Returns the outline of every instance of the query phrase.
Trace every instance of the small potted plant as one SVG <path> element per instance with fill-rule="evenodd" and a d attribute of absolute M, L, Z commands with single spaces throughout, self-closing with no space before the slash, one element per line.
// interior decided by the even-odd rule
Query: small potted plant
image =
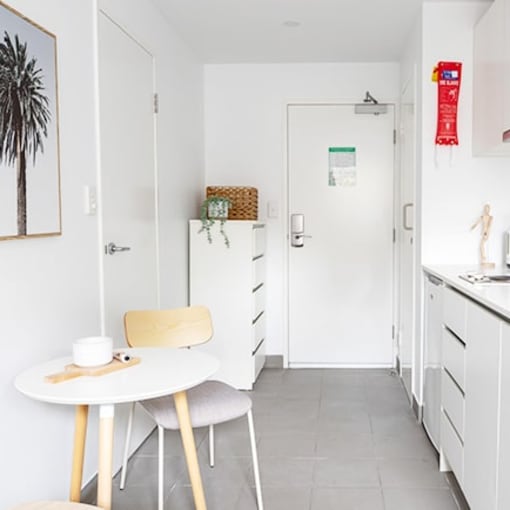
<path fill-rule="evenodd" d="M 205 231 L 207 236 L 208 242 L 212 243 L 211 229 L 217 220 L 219 223 L 219 229 L 224 239 L 225 244 L 228 248 L 230 245 L 229 239 L 224 229 L 224 225 L 228 217 L 228 210 L 232 204 L 229 198 L 218 196 L 208 196 L 202 203 L 200 210 L 200 218 L 202 226 L 198 232 L 200 233 Z"/>

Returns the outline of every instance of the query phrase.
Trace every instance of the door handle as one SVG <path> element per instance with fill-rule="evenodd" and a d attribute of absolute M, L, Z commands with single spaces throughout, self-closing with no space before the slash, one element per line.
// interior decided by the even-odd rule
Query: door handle
<path fill-rule="evenodd" d="M 313 237 L 304 233 L 304 214 L 291 214 L 291 247 L 304 247 L 304 238 L 310 238 Z"/>
<path fill-rule="evenodd" d="M 125 246 L 117 246 L 115 243 L 111 242 L 107 244 L 109 245 L 105 245 L 105 254 L 113 255 L 118 252 L 121 252 L 128 251 L 132 248 Z"/>
<path fill-rule="evenodd" d="M 403 205 L 403 226 L 404 230 L 410 231 L 414 230 L 412 225 L 408 225 L 408 212 L 411 207 L 415 207 L 413 203 L 407 203 Z"/>

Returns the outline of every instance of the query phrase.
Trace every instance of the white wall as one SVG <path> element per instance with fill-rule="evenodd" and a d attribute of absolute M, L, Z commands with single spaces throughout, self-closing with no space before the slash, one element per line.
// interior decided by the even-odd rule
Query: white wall
<path fill-rule="evenodd" d="M 19 394 L 13 387 L 14 376 L 27 367 L 51 358 L 70 354 L 73 338 L 100 333 L 101 328 L 99 266 L 101 251 L 99 247 L 97 217 L 84 216 L 82 209 L 82 191 L 85 184 L 96 185 L 97 160 L 94 82 L 94 20 L 96 16 L 95 0 L 75 2 L 52 0 L 37 3 L 30 0 L 10 0 L 9 4 L 34 21 L 56 34 L 58 51 L 63 233 L 61 237 L 0 242 L 0 320 L 4 365 L 0 373 L 0 387 L 3 409 L 0 431 L 1 444 L 0 469 L 3 479 L 0 495 L 0 508 L 7 508 L 26 499 L 67 499 L 69 486 L 74 412 L 72 408 L 38 403 Z M 158 162 L 160 178 L 161 288 L 163 306 L 183 305 L 187 303 L 187 219 L 196 215 L 204 184 L 202 107 L 203 99 L 202 67 L 148 2 L 111 0 L 100 4 L 127 25 L 152 49 L 160 63 L 156 79 L 159 85 L 161 112 L 158 121 Z M 93 475 L 97 465 L 97 415 L 91 412 L 84 481 Z M 116 450 L 120 449 L 122 438 L 117 438 Z"/>
<path fill-rule="evenodd" d="M 285 354 L 285 261 L 286 239 L 285 124 L 285 106 L 288 101 L 313 101 L 360 102 L 368 89 L 379 101 L 398 102 L 399 68 L 397 64 L 273 64 L 205 65 L 205 144 L 206 180 L 208 185 L 252 185 L 259 189 L 259 218 L 268 222 L 267 301 L 267 334 L 269 354 Z M 280 212 L 278 219 L 267 219 L 267 201 L 274 201 L 279 204 Z"/>
<path fill-rule="evenodd" d="M 510 186 L 510 171 L 508 158 L 473 158 L 472 153 L 473 30 L 475 22 L 489 5 L 483 2 L 451 2 L 447 3 L 425 2 L 423 10 L 423 51 L 422 70 L 423 74 L 422 91 L 423 96 L 422 175 L 422 258 L 424 264 L 472 263 L 477 265 L 479 258 L 480 229 L 470 232 L 470 227 L 482 213 L 483 205 L 487 202 L 491 204 L 494 218 L 492 231 L 488 245 L 488 257 L 496 263 L 502 263 L 502 233 L 510 224 L 510 205 L 506 191 Z M 434 142 L 436 115 L 437 84 L 429 81 L 433 66 L 440 60 L 462 61 L 463 73 L 460 93 L 458 123 L 459 146 L 453 149 L 453 163 L 449 164 L 448 149 L 438 149 L 440 164 L 436 169 L 434 162 Z"/>
<path fill-rule="evenodd" d="M 96 185 L 96 159 L 93 75 L 93 43 L 91 26 L 94 13 L 92 2 L 82 2 L 13 0 L 9 4 L 57 36 L 60 119 L 60 152 L 62 211 L 62 237 L 0 242 L 0 319 L 4 366 L 0 372 L 0 388 L 3 410 L 0 425 L 1 450 L 0 469 L 3 479 L 0 495 L 0 508 L 6 508 L 27 498 L 42 497 L 67 497 L 69 481 L 74 409 L 37 403 L 17 393 L 13 386 L 13 379 L 18 372 L 34 364 L 50 358 L 69 354 L 73 338 L 100 333 L 100 323 L 98 266 L 99 256 L 96 219 L 82 214 L 82 188 L 84 184 Z"/>
<path fill-rule="evenodd" d="M 507 158 L 473 158 L 472 153 L 473 50 L 473 28 L 477 20 L 490 5 L 486 2 L 424 2 L 420 26 L 412 35 L 402 62 L 402 78 L 413 63 L 418 66 L 417 119 L 416 239 L 417 243 L 416 332 L 414 355 L 413 391 L 417 400 L 421 404 L 422 371 L 422 331 L 423 325 L 421 264 L 478 264 L 480 230 L 470 231 L 470 227 L 481 213 L 484 203 L 491 203 L 494 220 L 488 249 L 489 257 L 498 264 L 502 264 L 502 251 L 503 231 L 510 226 L 510 204 L 504 191 L 510 187 L 510 173 Z M 434 144 L 437 106 L 437 84 L 431 81 L 432 68 L 440 61 L 459 61 L 463 63 L 463 73 L 459 99 L 458 122 L 459 146 L 453 149 L 451 163 L 449 149 L 440 148 L 436 151 Z M 421 41 L 415 41 L 418 33 Z"/>

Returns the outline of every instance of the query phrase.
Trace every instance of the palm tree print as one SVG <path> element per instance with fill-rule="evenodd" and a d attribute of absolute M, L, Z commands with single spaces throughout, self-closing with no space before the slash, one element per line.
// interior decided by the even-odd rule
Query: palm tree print
<path fill-rule="evenodd" d="M 43 94 L 44 89 L 42 71 L 37 65 L 37 60 L 28 56 L 26 43 L 20 43 L 18 35 L 14 35 L 14 44 L 7 32 L 4 32 L 3 42 L 0 43 L 0 163 L 16 166 L 17 178 L 17 229 L 19 237 L 27 234 L 27 185 L 26 166 L 27 158 L 32 157 L 34 165 L 38 151 L 44 152 L 43 141 L 48 135 L 47 127 L 51 117 L 48 97 Z"/>

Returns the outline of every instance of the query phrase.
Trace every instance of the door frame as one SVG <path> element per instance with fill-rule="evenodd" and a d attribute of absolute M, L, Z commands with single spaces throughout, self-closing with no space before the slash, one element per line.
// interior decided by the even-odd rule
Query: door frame
<path fill-rule="evenodd" d="M 282 182 L 283 210 L 286 216 L 283 224 L 285 231 L 282 237 L 284 261 L 284 269 L 283 282 L 284 286 L 283 323 L 284 344 L 283 353 L 283 368 L 289 368 L 290 344 L 290 297 L 289 293 L 290 249 L 290 192 L 289 188 L 290 174 L 289 108 L 293 106 L 353 106 L 360 103 L 359 99 L 347 100 L 333 100 L 329 101 L 319 100 L 307 100 L 289 100 L 285 101 L 282 108 L 284 121 L 283 126 L 283 177 Z M 397 254 L 397 213 L 400 200 L 397 193 L 400 188 L 400 175 L 398 165 L 398 150 L 399 146 L 397 132 L 397 128 L 399 121 L 399 113 L 398 104 L 393 101 L 386 101 L 384 99 L 379 102 L 393 106 L 394 124 L 393 180 L 393 235 L 392 264 L 393 268 L 392 289 L 392 321 L 393 325 L 392 346 L 392 370 L 395 366 L 397 353 L 397 310 L 399 283 L 397 276 L 398 263 Z"/>
<path fill-rule="evenodd" d="M 413 179 L 412 198 L 414 206 L 413 213 L 412 283 L 413 287 L 412 291 L 413 301 L 412 306 L 411 355 L 411 382 L 409 390 L 409 396 L 415 415 L 421 418 L 421 406 L 423 402 L 423 376 L 424 342 L 422 341 L 424 324 L 423 319 L 423 311 L 424 303 L 421 297 L 424 291 L 424 281 L 419 260 L 420 232 L 419 187 L 419 180 L 418 127 L 418 73 L 416 63 L 411 68 L 408 76 L 401 87 L 400 96 L 401 101 L 406 91 L 410 90 L 415 108 L 414 124 L 413 128 L 414 132 L 412 167 Z M 401 211 L 406 200 L 403 196 L 402 185 L 400 191 L 400 202 L 399 207 Z M 401 329 L 401 317 L 399 316 L 398 328 Z M 398 171 L 403 171 L 400 163 Z M 401 185 L 403 181 L 401 176 Z"/>
<path fill-rule="evenodd" d="M 409 202 L 409 197 L 405 196 L 404 181 L 403 175 L 404 171 L 402 157 L 402 145 L 399 143 L 399 162 L 398 166 L 400 185 L 398 189 L 398 224 L 397 233 L 398 279 L 397 323 L 397 364 L 398 374 L 402 381 L 405 389 L 411 403 L 414 391 L 413 385 L 414 375 L 416 368 L 414 361 L 416 356 L 416 312 L 414 304 L 412 304 L 410 336 L 411 348 L 411 375 L 408 388 L 403 374 L 403 367 L 401 362 L 402 330 L 403 318 L 401 314 L 401 301 L 403 297 L 401 291 L 401 274 L 400 270 L 402 265 L 403 245 L 404 239 L 402 235 L 404 218 L 403 209 L 405 204 Z M 414 300 L 416 288 L 416 195 L 416 115 L 415 115 L 413 128 L 414 134 L 411 171 L 413 184 L 411 201 L 413 205 L 413 237 L 411 261 L 412 286 L 411 291 Z M 416 107 L 416 72 L 414 68 L 411 75 L 406 79 L 400 91 L 400 103 L 403 104 L 403 99 L 406 93 L 410 92 L 412 97 L 413 103 Z M 399 121 L 399 138 L 404 135 L 403 115 L 402 110 Z"/>

